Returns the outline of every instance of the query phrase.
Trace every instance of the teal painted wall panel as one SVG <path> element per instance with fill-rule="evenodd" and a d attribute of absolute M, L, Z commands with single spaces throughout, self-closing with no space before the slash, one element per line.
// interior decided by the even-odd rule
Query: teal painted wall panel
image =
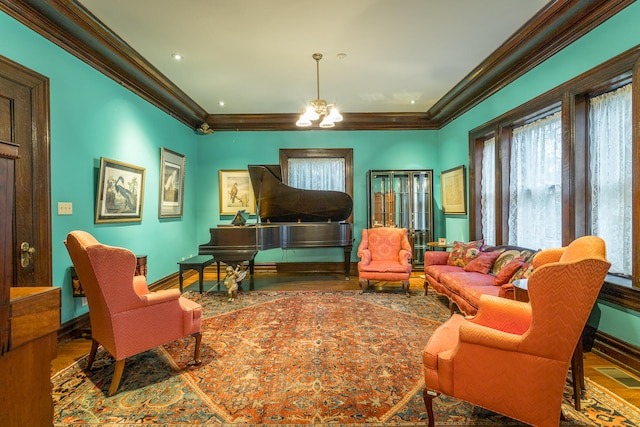
<path fill-rule="evenodd" d="M 0 54 L 49 78 L 50 82 L 51 134 L 52 263 L 53 285 L 62 287 L 62 323 L 87 312 L 79 298 L 72 298 L 69 267 L 71 263 L 63 243 L 68 231 L 80 229 L 90 232 L 100 241 L 110 245 L 127 247 L 137 254 L 148 255 L 148 280 L 152 282 L 177 271 L 176 261 L 196 251 L 196 211 L 195 207 L 196 187 L 195 161 L 197 149 L 195 133 L 191 130 L 113 81 L 0 12 Z M 100 157 L 105 157 L 145 168 L 146 173 L 142 222 L 121 224 L 94 224 L 97 179 Z M 158 219 L 160 147 L 165 147 L 185 155 L 187 159 L 184 216 L 180 219 Z M 73 202 L 73 214 L 69 216 L 57 216 L 57 202 Z"/>
<path fill-rule="evenodd" d="M 279 148 L 352 148 L 354 153 L 354 227 L 355 241 L 352 259 L 356 260 L 356 249 L 360 240 L 361 229 L 367 227 L 367 215 L 366 172 L 372 169 L 430 169 L 439 170 L 436 131 L 382 131 L 356 132 L 319 130 L 294 132 L 221 132 L 199 138 L 198 149 L 198 181 L 200 185 L 198 204 L 198 240 L 205 244 L 209 239 L 209 228 L 222 224 L 229 224 L 232 216 L 220 216 L 218 171 L 223 170 L 245 170 L 249 164 L 279 164 Z M 261 252 L 255 260 L 261 262 L 338 261 L 342 259 L 342 249 L 291 249 L 286 251 L 274 250 Z M 255 222 L 255 218 L 251 217 L 250 222 Z"/>
<path fill-rule="evenodd" d="M 603 301 L 598 301 L 592 312 L 587 324 L 605 333 L 618 338 L 625 342 L 640 346 L 640 313 L 632 310 L 626 309 L 611 303 Z"/>

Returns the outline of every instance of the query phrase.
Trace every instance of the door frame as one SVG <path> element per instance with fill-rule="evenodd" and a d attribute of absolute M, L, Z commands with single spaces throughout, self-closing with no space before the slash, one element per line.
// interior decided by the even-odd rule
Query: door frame
<path fill-rule="evenodd" d="M 32 194 L 33 211 L 31 220 L 34 241 L 33 246 L 39 256 L 34 257 L 35 286 L 52 286 L 51 217 L 50 158 L 50 87 L 48 78 L 5 57 L 0 54 L 0 76 L 30 89 L 31 111 L 31 125 L 29 141 L 23 142 L 31 145 L 32 155 L 31 173 L 32 177 L 32 188 L 28 189 Z M 4 280 L 0 283 L 0 300 L 3 312 L 0 316 L 0 330 L 5 331 L 8 321 L 8 306 L 3 305 L 9 303 L 11 286 L 16 279 L 18 272 L 14 271 L 12 282 Z M 12 265 L 17 265 L 15 259 L 19 254 L 19 242 L 13 241 L 13 256 Z M 12 218 L 13 235 L 15 235 L 15 218 Z M 17 158 L 19 162 L 20 147 L 16 145 Z M 20 188 L 16 181 L 14 187 L 17 192 Z M 2 336 L 0 341 L 4 341 L 8 337 Z M 12 154 L 6 152 L 5 157 Z"/>

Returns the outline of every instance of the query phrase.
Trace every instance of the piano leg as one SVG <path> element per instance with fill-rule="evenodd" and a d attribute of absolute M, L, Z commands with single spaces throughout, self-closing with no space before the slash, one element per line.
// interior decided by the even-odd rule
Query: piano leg
<path fill-rule="evenodd" d="M 349 281 L 350 275 L 350 263 L 351 257 L 352 247 L 351 245 L 349 246 L 345 246 L 344 249 L 344 264 L 345 280 Z"/>

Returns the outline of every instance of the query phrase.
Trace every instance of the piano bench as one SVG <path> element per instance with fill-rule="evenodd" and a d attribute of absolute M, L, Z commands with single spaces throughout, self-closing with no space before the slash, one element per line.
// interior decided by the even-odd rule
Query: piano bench
<path fill-rule="evenodd" d="M 183 273 L 188 270 L 196 270 L 199 275 L 199 292 L 202 293 L 203 291 L 203 283 L 204 269 L 210 265 L 214 262 L 214 258 L 208 255 L 199 255 L 178 262 L 179 268 L 179 288 L 181 293 L 183 290 Z"/>

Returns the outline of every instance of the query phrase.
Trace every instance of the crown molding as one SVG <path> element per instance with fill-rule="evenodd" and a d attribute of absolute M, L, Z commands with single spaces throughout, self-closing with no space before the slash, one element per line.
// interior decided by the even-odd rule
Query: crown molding
<path fill-rule="evenodd" d="M 165 76 L 75 0 L 0 0 L 0 9 L 20 22 L 193 129 L 198 128 L 205 120 L 214 131 L 301 130 L 294 125 L 298 114 L 252 114 L 210 115 Z M 556 0 L 551 2 L 525 24 L 509 39 L 456 85 L 425 113 L 342 113 L 346 120 L 337 124 L 334 130 L 394 130 L 439 129 L 503 88 L 635 1 L 631 0 Z"/>

